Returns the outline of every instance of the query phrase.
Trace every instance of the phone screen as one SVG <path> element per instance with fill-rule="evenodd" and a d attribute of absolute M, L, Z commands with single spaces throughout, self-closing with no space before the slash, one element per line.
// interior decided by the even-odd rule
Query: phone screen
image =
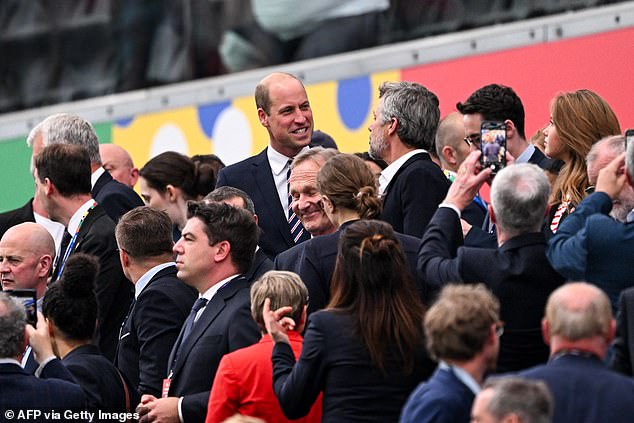
<path fill-rule="evenodd" d="M 625 145 L 626 149 L 627 147 L 630 143 L 634 141 L 634 129 L 627 129 L 625 133 Z"/>
<path fill-rule="evenodd" d="M 11 291 L 8 291 L 9 295 L 19 299 L 24 306 L 26 310 L 27 318 L 27 322 L 35 327 L 37 322 L 37 300 L 36 293 L 35 289 L 16 289 Z"/>
<path fill-rule="evenodd" d="M 480 161 L 483 168 L 491 168 L 494 174 L 495 173 L 506 166 L 506 159 L 505 155 L 506 151 L 506 125 L 502 122 L 490 122 L 488 121 L 481 124 L 481 142 L 480 146 L 481 150 L 481 154 Z"/>

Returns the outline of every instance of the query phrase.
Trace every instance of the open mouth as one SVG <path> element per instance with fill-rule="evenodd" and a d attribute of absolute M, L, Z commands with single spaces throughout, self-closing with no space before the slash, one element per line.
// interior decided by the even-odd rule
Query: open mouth
<path fill-rule="evenodd" d="M 305 128 L 300 128 L 293 131 L 292 132 L 293 134 L 302 135 L 306 133 L 307 133 L 308 129 L 307 127 L 303 127 Z"/>

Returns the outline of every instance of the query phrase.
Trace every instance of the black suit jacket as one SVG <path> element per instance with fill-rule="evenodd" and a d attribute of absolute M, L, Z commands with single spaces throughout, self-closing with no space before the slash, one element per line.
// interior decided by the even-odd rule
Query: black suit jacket
<path fill-rule="evenodd" d="M 258 248 L 255 253 L 254 259 L 251 267 L 249 271 L 243 276 L 251 283 L 258 279 L 262 275 L 270 270 L 274 269 L 273 261 L 265 254 L 261 248 Z"/>
<path fill-rule="evenodd" d="M 395 231 L 421 238 L 425 228 L 438 206 L 446 196 L 450 183 L 441 170 L 430 158 L 427 153 L 419 153 L 408 159 L 398 170 L 384 192 L 383 199 L 383 211 L 381 219 L 391 224 Z"/>
<path fill-rule="evenodd" d="M 449 208 L 439 208 L 429 224 L 422 241 L 419 256 L 419 270 L 426 283 L 437 289 L 451 282 L 485 283 L 501 302 L 501 319 L 505 324 L 505 331 L 501 339 L 498 367 L 499 372 L 520 370 L 546 361 L 549 353 L 548 347 L 543 343 L 541 332 L 541 321 L 547 299 L 551 292 L 564 282 L 564 278 L 552 268 L 546 257 L 547 245 L 543 233 L 530 233 L 519 235 L 509 240 L 497 249 L 462 247 L 462 234 L 461 227 L 457 214 Z"/>
<path fill-rule="evenodd" d="M 61 366 L 62 379 L 42 379 L 27 373 L 17 364 L 0 364 L 0 409 L 1 421 L 6 422 L 14 420 L 18 422 L 18 411 L 30 409 L 47 410 L 67 410 L 79 411 L 85 409 L 85 396 L 83 391 L 74 381 L 72 376 L 59 360 L 55 359 L 48 365 Z M 14 419 L 6 419 L 4 410 L 12 410 L 16 413 Z M 49 421 L 43 414 L 36 418 L 32 418 L 28 421 L 42 422 Z"/>
<path fill-rule="evenodd" d="M 105 356 L 112 361 L 114 361 L 119 332 L 133 296 L 133 285 L 125 277 L 121 267 L 114 233 L 115 225 L 100 205 L 96 205 L 85 218 L 80 230 L 71 254 L 78 252 L 94 255 L 99 259 L 100 270 L 96 283 L 95 291 L 99 308 L 98 313 L 98 325 L 96 342 Z"/>
<path fill-rule="evenodd" d="M 259 225 L 262 230 L 259 243 L 265 254 L 272 259 L 281 252 L 295 245 L 292 239 L 286 213 L 279 201 L 279 197 L 268 160 L 265 148 L 260 154 L 224 168 L 219 173 L 216 187 L 227 186 L 238 188 L 247 193 L 254 203 L 259 220 Z M 310 234 L 305 230 L 299 242 L 310 239 Z"/>
<path fill-rule="evenodd" d="M 111 362 L 103 356 L 97 347 L 93 345 L 82 345 L 69 352 L 62 360 L 63 366 L 65 366 L 83 390 L 87 398 L 87 408 L 92 411 L 101 410 L 111 412 L 126 412 L 126 394 L 119 374 Z M 44 378 L 59 378 L 60 366 L 54 365 L 52 361 L 44 367 L 40 376 Z M 129 400 L 132 407 L 140 400 L 140 396 L 134 395 Z"/>
<path fill-rule="evenodd" d="M 308 314 L 324 308 L 330 300 L 330 285 L 336 262 L 339 239 L 342 233 L 353 221 L 343 223 L 336 232 L 314 238 L 306 242 L 299 268 L 298 273 L 308 288 L 310 300 L 308 307 Z M 417 273 L 416 268 L 420 239 L 410 236 L 397 233 L 396 235 L 402 247 L 409 265 L 409 270 L 418 288 L 422 290 L 422 281 L 416 277 Z M 427 292 L 422 293 L 424 303 L 426 300 Z"/>
<path fill-rule="evenodd" d="M 167 371 L 169 355 L 174 344 L 197 296 L 196 290 L 186 285 L 176 277 L 177 269 L 173 265 L 159 271 L 153 276 L 134 302 L 121 330 L 117 352 L 116 365 L 140 394 L 150 394 L 160 398 L 163 380 Z"/>
<path fill-rule="evenodd" d="M 106 170 L 98 179 L 92 189 L 91 194 L 95 201 L 102 206 L 108 215 L 114 222 L 118 222 L 119 218 L 128 211 L 144 204 L 142 200 L 136 192 L 129 187 L 113 179 Z"/>
<path fill-rule="evenodd" d="M 221 358 L 228 353 L 253 344 L 259 341 L 261 334 L 250 313 L 249 280 L 239 275 L 218 291 L 207 305 L 194 325 L 190 334 L 184 343 L 179 355 L 175 357 L 182 335 L 182 329 L 170 355 L 168 370 L 172 377 L 168 396 L 177 397 L 183 396 L 182 411 L 185 423 L 204 421 L 211 387 Z"/>
<path fill-rule="evenodd" d="M 617 326 L 616 335 L 613 345 L 613 355 L 610 364 L 610 368 L 629 376 L 633 376 L 634 362 L 634 288 L 629 288 L 622 291 L 619 302 L 619 310 L 617 316 Z"/>
<path fill-rule="evenodd" d="M 304 251 L 305 247 L 311 240 L 297 245 L 281 253 L 276 256 L 274 262 L 274 266 L 275 270 L 280 270 L 289 271 L 300 274 L 301 263 L 303 259 Z"/>
<path fill-rule="evenodd" d="M 32 204 L 33 198 L 31 198 L 25 205 L 19 208 L 2 213 L 0 213 L 0 239 L 8 229 L 12 227 L 21 223 L 28 222 L 35 222 L 35 219 Z"/>

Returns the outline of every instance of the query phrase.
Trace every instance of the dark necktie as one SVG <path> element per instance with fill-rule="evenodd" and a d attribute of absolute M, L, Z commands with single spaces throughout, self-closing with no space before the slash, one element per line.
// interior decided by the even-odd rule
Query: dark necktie
<path fill-rule="evenodd" d="M 207 299 L 200 297 L 194 304 L 192 308 L 190 313 L 184 323 L 183 335 L 180 340 L 177 350 L 176 355 L 174 356 L 173 365 L 176 361 L 181 352 L 182 347 L 190 334 L 194 325 L 196 316 L 199 310 L 200 310 L 206 306 L 208 301 Z"/>
<path fill-rule="evenodd" d="M 67 248 L 71 241 L 72 237 L 66 228 L 65 228 L 63 237 L 61 243 L 59 253 L 56 259 L 55 264 L 53 267 L 53 271 L 52 280 L 53 281 L 57 280 L 59 275 L 57 274 Z"/>
<path fill-rule="evenodd" d="M 287 176 L 288 207 L 287 213 L 288 221 L 290 229 L 291 236 L 295 244 L 296 244 L 303 234 L 304 228 L 299 219 L 292 209 L 292 201 L 293 201 L 290 189 L 290 184 L 291 166 L 292 160 L 289 160 L 287 164 L 288 165 Z"/>

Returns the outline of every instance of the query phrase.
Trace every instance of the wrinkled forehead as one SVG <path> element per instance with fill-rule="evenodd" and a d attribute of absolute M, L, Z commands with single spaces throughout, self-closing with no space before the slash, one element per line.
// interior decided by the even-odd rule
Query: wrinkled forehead
<path fill-rule="evenodd" d="M 291 185 L 291 188 L 295 190 L 316 189 L 318 170 L 318 168 L 314 169 L 302 168 L 295 168 L 292 172 L 289 181 Z"/>

